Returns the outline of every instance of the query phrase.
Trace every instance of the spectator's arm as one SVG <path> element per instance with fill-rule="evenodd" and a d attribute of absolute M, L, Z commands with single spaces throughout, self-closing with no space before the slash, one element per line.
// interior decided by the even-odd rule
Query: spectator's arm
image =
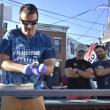
<path fill-rule="evenodd" d="M 93 69 L 91 68 L 86 69 L 85 71 L 83 71 L 79 69 L 78 68 L 78 73 L 81 77 L 88 78 L 89 79 L 94 77 Z"/>
<path fill-rule="evenodd" d="M 70 68 L 66 68 L 65 71 L 66 76 L 72 78 L 78 78 L 79 76 L 78 72 L 77 74 L 77 69 L 76 68 L 74 69 Z"/>
<path fill-rule="evenodd" d="M 110 68 L 103 68 L 99 66 L 96 68 L 95 69 L 95 74 L 98 76 L 102 76 L 110 74 Z"/>

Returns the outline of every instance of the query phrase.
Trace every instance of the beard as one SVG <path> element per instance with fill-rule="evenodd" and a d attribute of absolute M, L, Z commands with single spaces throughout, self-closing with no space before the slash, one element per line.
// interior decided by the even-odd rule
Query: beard
<path fill-rule="evenodd" d="M 97 58 L 100 60 L 106 59 L 104 58 L 106 57 L 105 54 L 100 54 L 102 55 L 98 55 Z"/>

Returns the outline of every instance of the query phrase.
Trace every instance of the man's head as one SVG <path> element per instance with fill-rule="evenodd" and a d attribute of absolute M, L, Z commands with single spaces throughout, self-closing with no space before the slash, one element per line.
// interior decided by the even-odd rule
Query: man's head
<path fill-rule="evenodd" d="M 76 48 L 76 58 L 79 59 L 84 59 L 85 54 L 87 51 L 87 47 L 83 44 L 79 44 Z"/>
<path fill-rule="evenodd" d="M 106 57 L 106 48 L 105 47 L 101 45 L 97 45 L 95 48 L 95 52 L 98 59 L 100 60 L 104 60 Z"/>
<path fill-rule="evenodd" d="M 29 37 L 33 36 L 34 34 L 35 36 L 36 30 L 36 25 L 38 21 L 38 11 L 35 5 L 31 4 L 26 4 L 24 5 L 20 8 L 19 17 L 21 24 L 21 29 L 24 35 L 28 36 Z"/>

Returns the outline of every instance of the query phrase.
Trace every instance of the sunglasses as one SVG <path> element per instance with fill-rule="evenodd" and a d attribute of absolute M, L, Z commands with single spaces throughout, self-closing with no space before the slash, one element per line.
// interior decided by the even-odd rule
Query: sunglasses
<path fill-rule="evenodd" d="M 80 53 L 85 54 L 85 51 L 84 50 L 80 50 L 76 53 Z"/>
<path fill-rule="evenodd" d="M 27 26 L 28 25 L 36 25 L 37 24 L 37 20 L 29 21 L 24 20 L 20 19 L 23 25 Z"/>

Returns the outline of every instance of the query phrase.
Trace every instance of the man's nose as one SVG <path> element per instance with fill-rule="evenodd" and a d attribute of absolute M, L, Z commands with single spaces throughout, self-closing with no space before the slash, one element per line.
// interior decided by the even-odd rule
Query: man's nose
<path fill-rule="evenodd" d="M 32 28 L 32 24 L 28 24 L 27 26 L 28 28 Z"/>
<path fill-rule="evenodd" d="M 97 55 L 100 55 L 100 52 L 98 52 Z"/>

